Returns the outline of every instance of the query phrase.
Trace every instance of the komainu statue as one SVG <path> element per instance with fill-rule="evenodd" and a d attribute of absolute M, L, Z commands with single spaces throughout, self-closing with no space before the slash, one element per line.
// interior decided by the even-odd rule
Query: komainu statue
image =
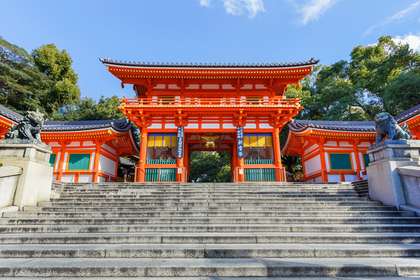
<path fill-rule="evenodd" d="M 41 130 L 43 126 L 44 120 L 44 114 L 40 113 L 38 109 L 35 111 L 28 111 L 28 113 L 25 117 L 20 120 L 17 126 L 12 125 L 10 130 L 5 135 L 6 140 L 11 139 L 16 139 L 29 140 L 33 142 L 34 144 L 43 145 L 40 135 Z"/>
<path fill-rule="evenodd" d="M 377 138 L 376 143 L 381 141 L 388 135 L 387 139 L 392 140 L 400 140 L 398 139 L 410 140 L 413 138 L 411 133 L 408 129 L 408 127 L 405 123 L 401 128 L 397 123 L 393 117 L 393 116 L 386 112 L 376 114 L 375 119 L 375 129 L 377 134 Z"/>

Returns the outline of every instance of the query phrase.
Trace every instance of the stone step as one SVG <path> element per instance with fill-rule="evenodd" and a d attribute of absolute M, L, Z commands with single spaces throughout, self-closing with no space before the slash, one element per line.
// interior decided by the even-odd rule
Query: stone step
<path fill-rule="evenodd" d="M 307 210 L 309 211 L 172 211 L 138 211 L 138 209 L 132 209 L 135 210 L 126 212 L 122 211 L 92 212 L 94 211 L 84 212 L 61 212 L 57 211 L 51 212 L 7 212 L 3 213 L 3 218 L 87 218 L 96 218 L 139 217 L 236 217 L 234 218 L 243 217 L 416 217 L 415 212 L 411 211 L 314 211 Z"/>
<path fill-rule="evenodd" d="M 143 202 L 145 203 L 125 202 L 117 203 L 107 202 L 59 202 L 40 202 L 37 206 L 44 207 L 83 207 L 96 206 L 119 207 L 123 206 L 126 207 L 142 207 L 147 206 L 151 207 L 155 206 L 168 207 L 210 207 L 217 208 L 221 207 L 244 206 L 244 203 L 234 202 L 184 202 L 152 203 Z M 295 206 L 296 204 L 299 206 L 380 206 L 383 204 L 378 201 L 307 201 L 298 203 L 295 201 L 284 201 L 280 202 L 248 202 L 245 206 L 269 206 L 290 205 Z"/>
<path fill-rule="evenodd" d="M 420 233 L 403 232 L 397 233 L 382 233 L 378 232 L 368 233 L 359 233 L 355 232 L 345 233 L 299 232 L 259 232 L 211 233 L 207 232 L 197 233 L 177 233 L 146 232 L 142 233 L 44 233 L 35 235 L 30 233 L 0 234 L 0 244 L 133 244 L 137 244 L 141 243 L 146 244 L 251 244 L 255 243 L 262 244 L 274 244 L 278 243 L 287 244 L 301 243 L 320 244 L 358 244 L 362 243 L 367 244 L 413 244 L 420 243 Z"/>
<path fill-rule="evenodd" d="M 0 270 L 3 277 L 31 277 L 35 276 L 46 277 L 107 277 L 111 275 L 118 277 L 197 277 L 205 276 L 210 277 L 335 277 L 377 277 L 420 276 L 418 268 L 420 264 L 420 258 L 269 258 L 265 259 L 251 258 L 239 258 L 231 259 L 221 258 L 173 259 L 167 258 L 163 259 L 141 258 L 108 258 L 100 259 L 78 258 L 40 258 L 28 259 L 18 258 L 14 259 L 0 259 Z"/>
<path fill-rule="evenodd" d="M 272 203 L 295 202 L 297 203 L 306 202 L 325 201 L 334 202 L 338 201 L 339 202 L 343 201 L 348 202 L 360 202 L 369 201 L 369 198 L 359 197 L 333 197 L 311 198 L 272 198 L 268 199 L 250 198 L 212 198 L 214 197 L 206 198 L 181 198 L 183 197 L 177 199 L 173 198 L 169 199 L 161 198 L 82 198 L 59 198 L 51 199 L 51 202 L 56 203 L 69 203 L 67 202 L 76 203 L 84 202 L 101 203 L 123 203 L 127 202 L 134 203 L 203 203 L 250 203 Z"/>
<path fill-rule="evenodd" d="M 397 233 L 404 232 L 420 232 L 420 225 L 416 224 L 345 224 L 320 224 L 284 224 L 280 225 L 276 224 L 181 224 L 160 224 L 138 225 L 41 225 L 6 225 L 0 226 L 0 234 L 9 233 L 62 233 L 66 232 L 71 233 L 100 233 L 133 232 L 191 232 L 195 233 L 200 232 L 323 232 L 336 233 L 340 232 L 345 233 L 351 232 L 360 233 L 369 233 L 376 232 L 380 233 L 393 232 Z"/>
<path fill-rule="evenodd" d="M 21 244 L 17 245 L 0 245 L 0 258 L 367 258 L 420 257 L 420 244 L 307 244 L 41 244 Z"/>
<path fill-rule="evenodd" d="M 344 206 L 340 205 L 334 206 L 300 206 L 296 205 L 284 206 L 242 206 L 236 205 L 238 206 L 208 207 L 165 207 L 106 207 L 50 207 L 30 206 L 24 207 L 24 211 L 39 212 L 102 212 L 121 211 L 125 212 L 138 211 L 154 211 L 152 212 L 161 211 L 293 211 L 366 211 L 395 211 L 397 210 L 395 206 Z"/>
<path fill-rule="evenodd" d="M 271 224 L 276 225 L 299 224 L 303 225 L 306 224 L 416 224 L 420 226 L 420 217 L 159 217 L 143 218 L 139 217 L 133 218 L 69 218 L 23 218 L 6 218 L 0 219 L 0 225 L 142 225 L 165 224 L 179 225 L 198 224 L 242 224 L 246 225 L 251 224 Z"/>
<path fill-rule="evenodd" d="M 203 277 L 197 276 L 199 277 L 181 277 L 183 278 L 175 277 L 117 277 L 101 277 L 100 279 L 109 280 L 134 280 L 132 279 L 141 280 L 199 280 L 296 280 L 296 277 Z M 338 277 L 299 277 L 298 280 L 366 280 L 366 278 L 361 279 L 360 277 Z M 418 277 L 369 277 L 369 280 L 418 280 Z M 48 277 L 49 280 L 80 280 L 80 277 L 72 278 L 74 277 Z M 29 277 L 25 277 L 25 280 L 30 280 L 47 279 L 43 277 L 39 278 Z M 16 278 L 2 277 L 1 276 L 0 280 L 16 280 Z M 98 279 L 97 277 L 88 278 L 84 277 L 83 279 Z"/>
<path fill-rule="evenodd" d="M 359 194 L 342 194 L 338 195 L 334 194 L 313 194 L 291 195 L 285 194 L 287 195 L 274 194 L 276 195 L 255 195 L 251 194 L 247 195 L 211 195 L 207 194 L 193 195 L 184 195 L 182 194 L 178 196 L 170 195 L 148 195 L 138 194 L 134 195 L 122 194 L 110 195 L 112 194 L 102 195 L 88 195 L 84 194 L 78 195 L 62 195 L 61 193 L 60 198 L 61 200 L 80 199 L 82 198 L 87 199 L 157 199 L 168 200 L 175 199 L 173 200 L 186 199 L 208 199 L 208 198 L 224 200 L 225 199 L 236 199 L 241 200 L 262 198 L 270 200 L 285 198 L 336 198 L 340 199 L 349 198 L 360 198 Z"/>

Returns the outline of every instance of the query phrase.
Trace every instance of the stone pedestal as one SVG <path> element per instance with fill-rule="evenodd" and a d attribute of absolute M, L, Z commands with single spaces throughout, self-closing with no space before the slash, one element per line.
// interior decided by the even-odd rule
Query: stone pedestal
<path fill-rule="evenodd" d="M 370 162 L 369 166 L 367 168 L 367 173 L 369 189 L 369 194 L 371 199 L 381 201 L 385 205 L 390 205 L 395 206 L 399 209 L 401 205 L 406 205 L 406 200 L 404 190 L 397 168 L 405 166 L 420 166 L 420 141 L 416 140 L 385 140 L 385 141 L 373 144 L 368 151 Z"/>
<path fill-rule="evenodd" d="M 20 176 L 16 190 L 13 205 L 18 206 L 21 211 L 23 206 L 36 206 L 38 202 L 50 200 L 51 187 L 52 179 L 53 169 L 50 165 L 49 160 L 51 153 L 52 153 L 49 146 L 42 147 L 38 145 L 33 144 L 28 141 L 23 140 L 20 144 L 11 143 L 7 140 L 0 140 L 0 162 L 5 166 L 15 166 L 22 167 L 22 173 Z"/>

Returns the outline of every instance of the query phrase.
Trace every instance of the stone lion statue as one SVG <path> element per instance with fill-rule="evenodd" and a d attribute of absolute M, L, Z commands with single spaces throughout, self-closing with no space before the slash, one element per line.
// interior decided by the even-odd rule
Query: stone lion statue
<path fill-rule="evenodd" d="M 375 119 L 375 129 L 377 134 L 377 138 L 376 143 L 382 141 L 388 134 L 388 139 L 393 140 L 397 140 L 402 139 L 409 140 L 413 138 L 411 133 L 408 129 L 408 127 L 405 123 L 401 128 L 397 123 L 393 117 L 393 116 L 386 112 L 376 114 Z"/>
<path fill-rule="evenodd" d="M 42 144 L 42 141 L 40 135 L 41 130 L 43 126 L 44 120 L 44 114 L 40 113 L 38 109 L 35 111 L 28 111 L 27 115 L 22 118 L 19 122 L 17 126 L 12 125 L 10 130 L 6 133 L 5 138 L 8 139 L 18 139 L 31 140 L 35 144 Z"/>

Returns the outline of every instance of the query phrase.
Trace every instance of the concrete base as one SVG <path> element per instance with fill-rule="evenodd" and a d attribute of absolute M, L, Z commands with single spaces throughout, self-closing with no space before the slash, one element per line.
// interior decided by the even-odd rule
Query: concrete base
<path fill-rule="evenodd" d="M 380 201 L 385 205 L 391 205 L 396 206 L 399 210 L 399 206 L 407 204 L 401 180 L 397 168 L 405 166 L 420 166 L 420 156 L 419 152 L 420 148 L 420 140 L 386 140 L 382 142 L 373 144 L 369 149 L 368 152 L 370 159 L 370 163 L 367 168 L 367 172 L 369 189 L 369 194 L 371 199 Z"/>
<path fill-rule="evenodd" d="M 2 140 L 0 143 L 0 160 L 3 166 L 17 166 L 22 168 L 22 173 L 20 176 L 15 195 L 13 205 L 18 206 L 20 210 L 25 206 L 36 206 L 38 202 L 50 200 L 51 187 L 53 170 L 49 163 L 49 159 L 51 154 L 51 150 L 34 144 L 11 144 L 6 140 Z"/>

